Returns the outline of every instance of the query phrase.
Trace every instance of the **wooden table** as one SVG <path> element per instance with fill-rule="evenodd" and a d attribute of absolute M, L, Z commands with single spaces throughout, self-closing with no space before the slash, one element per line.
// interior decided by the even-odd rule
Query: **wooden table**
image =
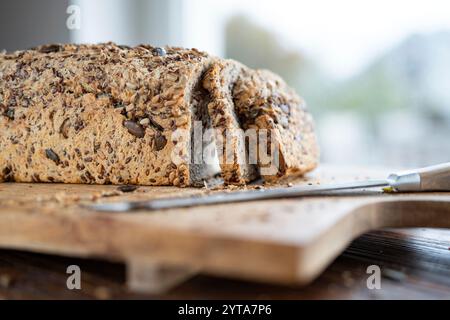
<path fill-rule="evenodd" d="M 197 276 L 163 295 L 149 295 L 130 293 L 125 286 L 125 265 L 97 261 L 37 254 L 18 251 L 0 250 L 0 298 L 9 299 L 140 299 L 203 299 L 207 298 L 260 299 L 436 299 L 450 299 L 450 230 L 436 229 L 392 229 L 368 233 L 355 240 L 345 252 L 336 259 L 318 279 L 308 286 L 301 288 L 257 284 L 244 281 L 230 280 L 207 276 Z M 71 290 L 66 289 L 66 267 L 72 264 L 80 265 L 82 272 L 82 290 Z M 368 290 L 366 284 L 368 275 L 366 271 L 367 267 L 374 264 L 379 265 L 382 271 L 381 290 Z"/>

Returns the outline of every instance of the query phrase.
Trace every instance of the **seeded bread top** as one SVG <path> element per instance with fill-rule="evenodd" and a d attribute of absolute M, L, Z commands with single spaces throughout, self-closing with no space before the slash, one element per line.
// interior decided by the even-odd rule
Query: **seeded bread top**
<path fill-rule="evenodd" d="M 46 104 L 57 92 L 78 96 L 91 93 L 104 102 L 105 106 L 112 106 L 132 120 L 142 120 L 147 113 L 159 122 L 153 121 L 149 123 L 157 129 L 168 129 L 176 127 L 175 119 L 183 123 L 184 117 L 189 114 L 188 106 L 177 101 L 184 99 L 184 91 L 191 75 L 210 59 L 207 54 L 194 49 L 172 48 L 159 48 L 143 45 L 132 48 L 109 43 L 96 45 L 54 45 L 42 46 L 35 49 L 0 55 L 0 74 L 2 78 L 0 89 L 0 107 L 6 114 L 9 108 L 20 107 L 28 107 L 35 104 Z"/>

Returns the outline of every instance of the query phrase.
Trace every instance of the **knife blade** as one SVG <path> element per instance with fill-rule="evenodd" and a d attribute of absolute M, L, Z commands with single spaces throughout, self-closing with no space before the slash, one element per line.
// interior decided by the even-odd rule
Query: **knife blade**
<path fill-rule="evenodd" d="M 128 201 L 92 204 L 87 207 L 96 211 L 115 212 L 124 212 L 136 210 L 147 210 L 151 211 L 158 210 L 230 203 L 286 198 L 309 196 L 325 195 L 331 191 L 362 189 L 381 187 L 392 187 L 393 191 L 402 192 L 437 191 L 450 191 L 450 162 L 438 165 L 389 175 L 387 179 L 378 180 L 356 181 L 344 183 L 316 186 L 299 186 L 268 189 L 261 189 L 230 192 L 219 192 L 209 195 L 155 199 L 147 201 Z"/>

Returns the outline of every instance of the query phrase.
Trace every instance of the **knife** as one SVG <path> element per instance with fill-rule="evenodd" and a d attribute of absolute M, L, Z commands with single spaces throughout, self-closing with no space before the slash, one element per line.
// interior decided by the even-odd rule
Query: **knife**
<path fill-rule="evenodd" d="M 361 189 L 381 187 L 389 187 L 396 192 L 450 191 L 450 162 L 433 166 L 391 174 L 385 180 L 370 180 L 318 186 L 307 186 L 289 187 L 270 189 L 261 189 L 230 192 L 220 192 L 208 195 L 168 198 L 157 199 L 146 201 L 102 203 L 89 205 L 87 207 L 96 211 L 115 212 L 124 212 L 136 210 L 156 210 L 220 204 L 272 199 L 289 198 L 307 196 L 325 195 L 331 191 Z"/>

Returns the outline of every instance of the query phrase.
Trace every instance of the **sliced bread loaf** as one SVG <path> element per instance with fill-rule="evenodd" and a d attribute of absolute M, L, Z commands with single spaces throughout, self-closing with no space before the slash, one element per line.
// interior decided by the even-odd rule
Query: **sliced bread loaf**
<path fill-rule="evenodd" d="M 276 76 L 266 71 L 254 71 L 234 61 L 216 58 L 197 50 L 169 47 L 165 49 L 143 45 L 132 48 L 108 43 L 96 45 L 49 45 L 10 54 L 0 54 L 0 181 L 159 185 L 191 186 L 202 185 L 203 181 L 220 174 L 225 183 L 242 184 L 255 179 L 260 173 L 267 179 L 276 179 L 285 176 L 302 174 L 316 166 L 318 154 L 311 117 L 307 112 L 301 99 Z M 266 162 L 261 159 L 250 163 L 248 155 L 255 152 L 253 145 L 245 142 L 246 134 L 243 129 L 273 129 L 275 135 L 267 142 L 280 146 L 279 168 L 273 173 L 265 171 Z M 209 129 L 218 129 L 208 136 L 203 133 Z M 195 129 L 199 125 L 201 129 L 200 137 Z M 268 157 L 276 160 L 272 151 Z"/>

